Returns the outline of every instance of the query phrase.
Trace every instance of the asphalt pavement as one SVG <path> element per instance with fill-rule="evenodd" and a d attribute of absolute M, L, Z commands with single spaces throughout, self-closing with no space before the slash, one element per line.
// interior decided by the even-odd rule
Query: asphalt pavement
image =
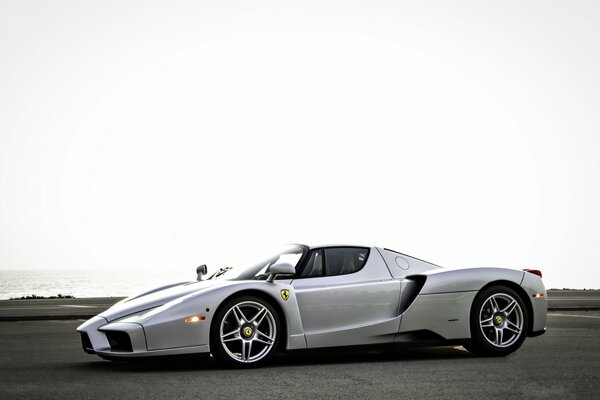
<path fill-rule="evenodd" d="M 219 368 L 209 357 L 185 357 L 127 362 L 110 362 L 83 352 L 75 328 L 89 316 L 95 315 L 121 298 L 0 301 L 0 308 L 0 370 L 0 399 L 141 399 L 173 398 L 244 399 L 363 398 L 367 399 L 438 398 L 566 399 L 597 398 L 600 388 L 600 295 L 591 291 L 550 291 L 549 296 L 550 308 L 547 333 L 539 337 L 527 339 L 521 349 L 505 358 L 482 358 L 473 356 L 461 347 L 419 348 L 408 346 L 397 348 L 364 348 L 340 351 L 306 351 L 277 354 L 265 368 L 249 370 L 232 370 Z"/>
<path fill-rule="evenodd" d="M 248 370 L 221 369 L 209 358 L 204 357 L 145 360 L 137 362 L 111 362 L 83 352 L 75 329 L 80 320 L 18 321 L 0 322 L 0 399 L 172 399 L 305 399 L 309 398 L 346 399 L 411 399 L 424 398 L 457 399 L 471 398 L 534 399 L 596 399 L 600 390 L 600 311 L 564 311 L 549 313 L 547 333 L 539 337 L 527 339 L 518 351 L 505 358 L 482 358 L 473 356 L 461 347 L 377 349 L 368 348 L 341 352 L 328 351 L 296 352 L 278 355 L 264 368 Z"/>
<path fill-rule="evenodd" d="M 547 294 L 548 296 L 548 308 L 551 311 L 566 310 L 580 311 L 600 310 L 600 291 L 596 290 L 548 290 Z"/>

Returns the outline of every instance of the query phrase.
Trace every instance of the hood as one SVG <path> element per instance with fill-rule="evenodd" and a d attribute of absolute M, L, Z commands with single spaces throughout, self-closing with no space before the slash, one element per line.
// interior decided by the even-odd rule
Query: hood
<path fill-rule="evenodd" d="M 195 281 L 179 283 L 158 288 L 135 296 L 129 297 L 117 303 L 105 311 L 98 315 L 104 318 L 109 322 L 134 314 L 143 312 L 158 307 L 175 299 L 192 293 L 229 284 L 230 282 L 226 281 L 212 280 L 207 280 L 203 281 Z"/>

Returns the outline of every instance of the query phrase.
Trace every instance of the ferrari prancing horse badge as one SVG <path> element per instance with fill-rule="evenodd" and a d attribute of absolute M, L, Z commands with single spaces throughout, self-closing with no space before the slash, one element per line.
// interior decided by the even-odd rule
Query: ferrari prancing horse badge
<path fill-rule="evenodd" d="M 287 289 L 282 289 L 281 292 L 281 296 L 284 301 L 287 301 L 289 298 L 289 290 Z"/>

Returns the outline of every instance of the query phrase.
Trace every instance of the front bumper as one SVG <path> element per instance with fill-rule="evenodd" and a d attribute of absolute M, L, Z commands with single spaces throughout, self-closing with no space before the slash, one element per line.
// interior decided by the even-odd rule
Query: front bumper
<path fill-rule="evenodd" d="M 79 326 L 76 330 L 80 333 L 83 350 L 89 354 L 95 354 L 106 357 L 119 358 L 142 357 L 165 355 L 174 355 L 198 353 L 206 353 L 210 351 L 209 344 L 203 345 L 155 349 L 149 350 L 145 333 L 144 328 L 141 324 L 133 322 L 113 322 L 109 323 L 105 318 L 96 316 Z"/>

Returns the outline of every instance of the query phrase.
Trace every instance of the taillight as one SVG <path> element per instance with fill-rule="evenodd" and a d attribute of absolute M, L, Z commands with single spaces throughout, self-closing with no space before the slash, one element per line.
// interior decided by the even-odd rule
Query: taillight
<path fill-rule="evenodd" d="M 541 270 L 535 269 L 523 269 L 523 271 L 531 273 L 540 277 L 541 278 L 542 278 L 542 274 Z"/>

